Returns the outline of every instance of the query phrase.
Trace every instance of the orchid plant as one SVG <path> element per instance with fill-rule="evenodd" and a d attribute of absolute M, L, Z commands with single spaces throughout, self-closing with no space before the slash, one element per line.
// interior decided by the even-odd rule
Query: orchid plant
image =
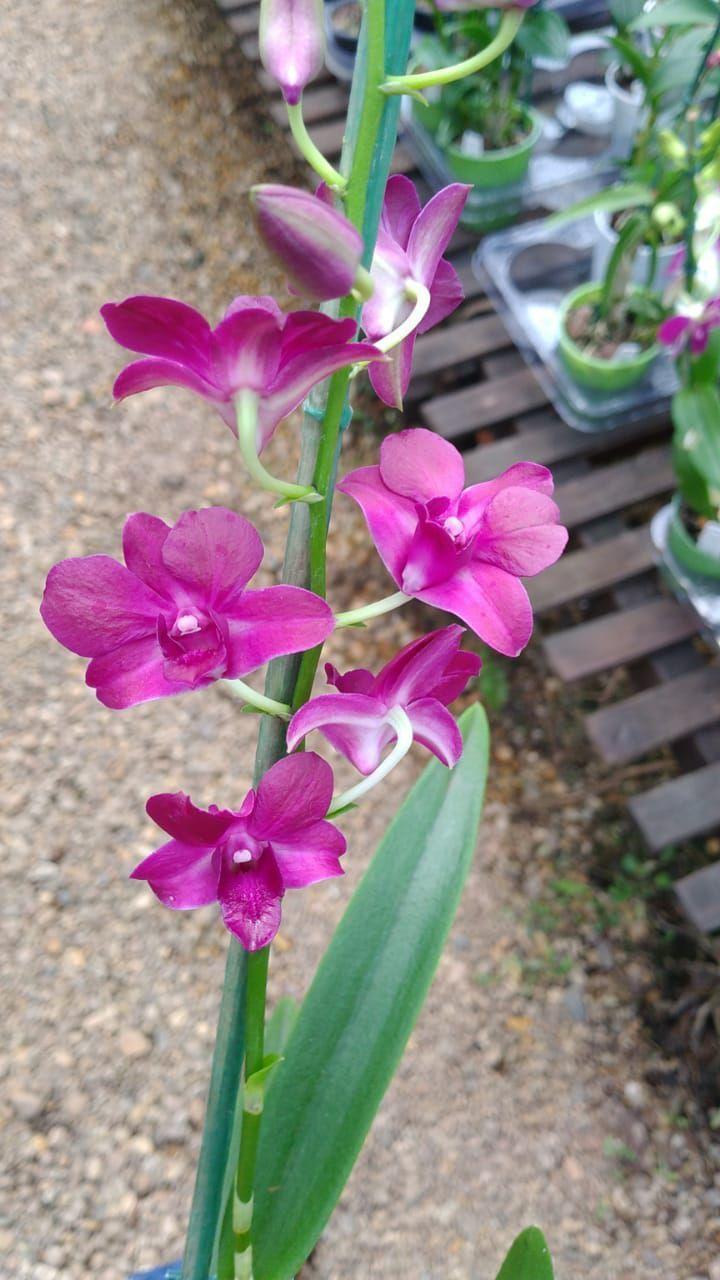
<path fill-rule="evenodd" d="M 475 703 L 456 721 L 448 708 L 480 670 L 480 659 L 461 647 L 467 629 L 504 654 L 518 655 L 530 637 L 533 613 L 522 580 L 557 561 L 566 541 L 546 468 L 518 463 L 495 480 L 466 487 L 462 457 L 452 445 L 419 428 L 386 438 L 377 465 L 352 471 L 335 484 L 351 383 L 365 368 L 380 399 L 399 408 L 410 379 L 415 337 L 447 316 L 463 299 L 458 277 L 444 256 L 463 208 L 467 188 L 453 184 L 422 207 L 411 181 L 388 176 L 401 94 L 417 89 L 406 67 L 413 13 L 413 0 L 398 0 L 387 24 L 385 0 L 367 0 L 342 164 L 335 171 L 311 142 L 302 121 L 302 91 L 322 64 L 322 0 L 261 0 L 262 59 L 282 87 L 295 137 L 322 182 L 317 193 L 264 185 L 251 193 L 259 235 L 285 266 L 291 286 L 326 309 L 283 312 L 271 297 L 236 297 L 215 328 L 189 304 L 162 297 L 133 296 L 102 308 L 109 335 L 139 357 L 119 372 L 113 391 L 117 400 L 160 386 L 188 390 L 211 404 L 235 437 L 250 478 L 290 510 L 283 583 L 255 590 L 249 585 L 264 556 L 260 534 L 241 513 L 218 507 L 183 512 L 170 524 L 147 512 L 129 515 L 122 534 L 124 563 L 102 555 L 65 560 L 50 570 L 41 610 L 46 627 L 63 646 L 89 660 L 86 679 L 104 705 L 115 710 L 227 683 L 243 703 L 261 713 L 252 790 L 201 808 L 184 793 L 152 795 L 146 811 L 167 838 L 132 871 L 169 909 L 184 910 L 217 903 L 230 940 L 203 1140 L 181 1274 L 187 1280 L 291 1280 L 312 1250 L 342 1190 L 421 1007 L 468 872 L 480 818 L 488 749 L 486 717 Z M 386 777 L 415 741 L 436 757 L 399 811 L 348 908 L 300 1010 L 285 1000 L 266 1021 L 266 988 L 270 946 L 279 928 L 284 894 L 342 874 L 352 855 L 339 825 L 343 815 Z M 326 540 L 335 488 L 358 504 L 397 591 L 384 599 L 337 614 L 326 601 Z M 334 629 L 360 625 L 412 599 L 460 618 L 409 644 L 380 671 L 325 669 L 332 692 L 312 694 L 323 643 Z M 300 465 L 295 482 L 269 474 L 259 456 L 270 438 L 304 399 Z M 515 1242 L 502 1268 L 502 1280 L 552 1280 L 551 1264 L 541 1233 L 530 1227 Z M 319 736 L 358 770 L 359 781 L 338 795 L 330 762 L 303 745 Z M 495 54 L 519 30 L 526 5 L 519 3 L 502 17 Z M 244 679 L 269 662 L 264 694 Z M 468 69 L 444 69 L 445 81 Z"/>

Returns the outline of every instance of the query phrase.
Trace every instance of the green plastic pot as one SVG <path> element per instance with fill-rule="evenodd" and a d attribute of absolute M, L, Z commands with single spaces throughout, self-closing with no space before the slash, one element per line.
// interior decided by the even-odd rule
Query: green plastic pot
<path fill-rule="evenodd" d="M 535 111 L 528 111 L 525 116 L 529 133 L 522 141 L 510 147 L 487 152 L 481 156 L 473 157 L 465 155 L 456 144 L 451 144 L 443 149 L 448 165 L 456 179 L 484 190 L 492 190 L 520 183 L 527 174 L 532 153 L 542 134 L 542 120 Z"/>
<path fill-rule="evenodd" d="M 608 360 L 585 354 L 567 334 L 566 321 L 568 313 L 579 303 L 598 301 L 603 286 L 597 283 L 587 283 L 578 287 L 566 296 L 561 306 L 558 348 L 561 359 L 567 370 L 578 385 L 608 394 L 625 390 L 641 380 L 646 374 L 660 352 L 659 344 L 655 344 L 635 356 L 620 360 Z M 638 288 L 635 292 L 642 293 L 648 292 Z"/>
<path fill-rule="evenodd" d="M 675 560 L 691 575 L 704 577 L 720 582 L 720 557 L 700 548 L 685 526 L 681 517 L 679 496 L 674 496 L 672 503 L 672 514 L 668 530 L 668 546 Z"/>

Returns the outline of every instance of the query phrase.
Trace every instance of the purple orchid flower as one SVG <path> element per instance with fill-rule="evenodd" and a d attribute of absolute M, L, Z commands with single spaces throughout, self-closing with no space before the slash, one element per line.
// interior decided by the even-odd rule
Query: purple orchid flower
<path fill-rule="evenodd" d="M 685 349 L 689 349 L 692 355 L 700 355 L 706 350 L 711 331 L 720 326 L 720 296 L 709 300 L 701 307 L 697 306 L 694 313 L 680 312 L 668 318 L 660 325 L 657 335 L 659 341 L 670 349 L 675 356 Z"/>
<path fill-rule="evenodd" d="M 375 291 L 363 307 L 361 321 L 367 337 L 388 353 L 391 359 L 371 365 L 370 379 L 376 394 L 387 404 L 400 409 L 410 380 L 416 334 L 423 334 L 451 314 L 464 298 L 463 289 L 457 273 L 443 255 L 455 231 L 471 187 L 463 184 L 452 184 L 440 191 L 422 208 L 412 180 L 402 175 L 394 175 L 387 183 L 371 274 Z M 383 341 L 407 325 L 409 330 L 396 345 L 384 347 Z"/>
<path fill-rule="evenodd" d="M 219 902 L 224 923 L 249 952 L 267 946 L 275 936 L 281 923 L 281 901 L 287 888 L 301 888 L 343 873 L 339 860 L 346 850 L 345 837 L 325 816 L 332 798 L 333 774 L 329 764 L 310 751 L 281 759 L 263 776 L 256 791 L 250 789 L 239 811 L 197 808 L 185 793 L 153 795 L 147 802 L 147 813 L 172 839 L 146 858 L 131 872 L 132 878 L 146 880 L 158 898 L 166 905 L 179 911 Z"/>
<path fill-rule="evenodd" d="M 475 11 L 479 9 L 485 9 L 508 10 L 512 8 L 526 10 L 534 6 L 539 0 L 435 0 L 436 6 L 441 12 L 470 11 Z"/>
<path fill-rule="evenodd" d="M 281 263 L 293 286 L 300 292 L 318 301 L 340 298 L 350 293 L 358 277 L 363 249 L 363 240 L 357 229 L 333 204 L 329 190 L 324 184 L 319 195 L 287 186 L 266 184 L 252 187 L 250 197 L 258 229 L 267 247 Z"/>
<path fill-rule="evenodd" d="M 53 567 L 48 577 L 40 612 L 47 627 L 62 646 L 90 660 L 85 680 L 106 707 L 120 708 L 202 687 L 222 678 L 239 678 L 278 656 L 301 651 L 320 643 L 333 629 L 334 619 L 325 601 L 305 589 L 281 585 L 250 591 L 245 589 L 264 557 L 262 541 L 253 525 L 243 517 L 222 507 L 185 512 L 172 528 L 155 516 L 139 512 L 128 517 L 123 530 L 124 565 L 105 555 L 66 559 Z"/>
<path fill-rule="evenodd" d="M 261 450 L 269 441 L 279 423 L 297 407 L 316 383 L 351 362 L 376 359 L 379 353 L 369 345 L 351 342 L 357 327 L 352 319 L 335 320 L 316 312 L 299 311 L 284 315 L 272 297 L 240 296 L 233 301 L 215 330 L 199 312 L 179 301 L 163 297 L 136 296 L 119 303 L 107 303 L 100 309 L 110 334 L 121 346 L 149 357 L 127 365 L 117 377 L 112 391 L 116 400 L 159 386 L 183 386 L 211 402 L 234 433 L 237 429 L 235 398 L 247 390 L 257 397 L 257 450 Z"/>
<path fill-rule="evenodd" d="M 319 74 L 324 64 L 325 38 L 323 0 L 260 0 L 259 47 L 261 61 L 269 73 L 279 84 L 286 102 L 291 105 L 298 105 L 304 88 Z"/>
<path fill-rule="evenodd" d="M 384 440 L 380 449 L 380 465 L 361 468 L 344 477 L 337 488 L 352 497 L 362 509 L 379 554 L 402 593 L 457 615 L 484 641 L 503 654 L 516 657 L 531 637 L 532 609 L 520 576 L 533 576 L 559 559 L 568 539 L 567 531 L 559 522 L 559 510 L 551 499 L 554 484 L 549 469 L 531 462 L 516 463 L 496 479 L 464 488 L 464 461 L 456 448 L 430 431 L 421 428 L 405 430 Z"/>
<path fill-rule="evenodd" d="M 446 766 L 453 768 L 462 754 L 462 738 L 455 719 L 447 709 L 448 704 L 463 692 L 469 679 L 477 675 L 482 663 L 476 654 L 459 651 L 464 628 L 453 624 L 412 642 L 404 648 L 375 676 L 368 670 L 359 669 L 340 674 L 331 663 L 325 666 L 328 681 L 339 692 L 314 697 L 294 715 L 287 732 L 288 749 L 293 750 L 311 730 L 320 730 L 334 747 L 347 757 L 359 772 L 369 776 L 379 765 L 385 748 L 397 738 L 396 728 L 388 719 L 388 713 L 400 707 L 410 720 L 414 740 L 426 747 Z"/>

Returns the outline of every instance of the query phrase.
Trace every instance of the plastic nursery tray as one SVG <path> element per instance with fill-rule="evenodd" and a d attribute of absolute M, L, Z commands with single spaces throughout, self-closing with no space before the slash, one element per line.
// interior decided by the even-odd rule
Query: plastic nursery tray
<path fill-rule="evenodd" d="M 690 603 L 698 617 L 707 639 L 720 650 L 720 596 L 716 582 L 689 575 L 675 558 L 668 544 L 668 534 L 672 513 L 672 504 L 668 503 L 657 512 L 651 521 L 650 530 L 659 568 L 673 593 L 680 601 Z"/>
<path fill-rule="evenodd" d="M 522 182 L 491 189 L 473 188 L 466 204 L 462 222 L 471 229 L 482 231 L 513 221 L 524 209 L 560 210 L 608 185 L 617 173 L 610 147 L 609 131 L 592 134 L 581 129 L 568 110 L 563 96 L 567 86 L 581 79 L 601 86 L 604 74 L 603 53 L 608 47 L 600 32 L 571 36 L 569 57 L 565 63 L 536 63 L 535 88 L 532 105 L 541 117 L 543 132 L 531 158 L 527 175 Z M 412 151 L 424 177 L 431 187 L 438 189 L 456 180 L 443 153 L 428 130 L 415 118 L 411 99 L 405 97 L 402 108 L 403 139 Z"/>
<path fill-rule="evenodd" d="M 593 219 L 585 217 L 552 230 L 547 220 L 531 223 L 486 237 L 473 256 L 474 274 L 491 297 L 505 325 L 560 417 L 570 426 L 584 432 L 606 431 L 630 422 L 658 417 L 666 413 L 677 382 L 671 359 L 662 351 L 643 380 L 625 391 L 605 393 L 578 387 L 562 364 L 557 351 L 560 308 L 564 297 L 575 287 L 590 280 L 595 229 Z"/>

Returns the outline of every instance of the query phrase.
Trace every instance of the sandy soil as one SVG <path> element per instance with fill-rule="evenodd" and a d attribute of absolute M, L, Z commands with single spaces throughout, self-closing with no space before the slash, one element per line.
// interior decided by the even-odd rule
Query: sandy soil
<path fill-rule="evenodd" d="M 0 171 L 3 212 L 2 435 L 3 612 L 0 716 L 5 730 L 2 840 L 2 1154 L 0 1268 L 2 1280 L 116 1280 L 180 1252 L 199 1137 L 225 940 L 213 910 L 176 916 L 125 876 L 154 840 L 143 806 L 151 790 L 185 788 L 205 802 L 238 797 L 249 781 L 254 723 L 216 693 L 176 700 L 115 715 L 98 706 L 82 684 L 83 663 L 57 647 L 42 628 L 36 611 L 46 570 L 62 555 L 117 551 L 125 512 L 142 508 L 174 519 L 186 506 L 234 502 L 259 523 L 267 542 L 266 581 L 279 567 L 287 518 L 247 491 L 230 438 L 210 411 L 180 393 L 152 393 L 111 411 L 109 386 L 120 360 L 96 314 L 102 301 L 137 291 L 174 293 L 217 317 L 232 294 L 280 287 L 250 234 L 244 191 L 253 180 L 293 179 L 294 163 L 264 110 L 255 82 L 210 1 L 20 0 L 0 12 L 0 87 L 7 117 Z M 534 1220 L 545 1227 L 563 1280 L 720 1280 L 720 1183 L 716 1148 L 692 1130 L 693 1103 L 641 1026 L 634 1001 L 648 978 L 642 919 L 624 919 L 609 934 L 565 911 L 548 920 L 547 896 L 558 848 L 588 850 L 599 804 L 580 775 L 550 762 L 554 746 L 572 754 L 573 716 L 532 654 L 513 683 L 513 700 L 497 721 L 493 783 L 475 870 L 431 997 L 345 1196 L 308 1271 L 319 1279 L 489 1280 L 515 1230 Z M 273 964 L 272 991 L 301 994 L 395 803 L 396 786 L 345 822 L 351 845 L 348 877 L 290 899 Z M 386 587 L 349 502 L 334 535 L 333 595 L 342 605 Z M 423 616 L 406 613 L 372 631 L 375 664 L 424 625 Z M 347 635 L 336 648 L 342 662 L 356 663 L 364 642 Z M 369 460 L 376 442 L 358 432 L 347 461 Z M 274 459 L 286 471 L 288 431 Z M 414 757 L 402 766 L 402 784 L 420 767 Z"/>

